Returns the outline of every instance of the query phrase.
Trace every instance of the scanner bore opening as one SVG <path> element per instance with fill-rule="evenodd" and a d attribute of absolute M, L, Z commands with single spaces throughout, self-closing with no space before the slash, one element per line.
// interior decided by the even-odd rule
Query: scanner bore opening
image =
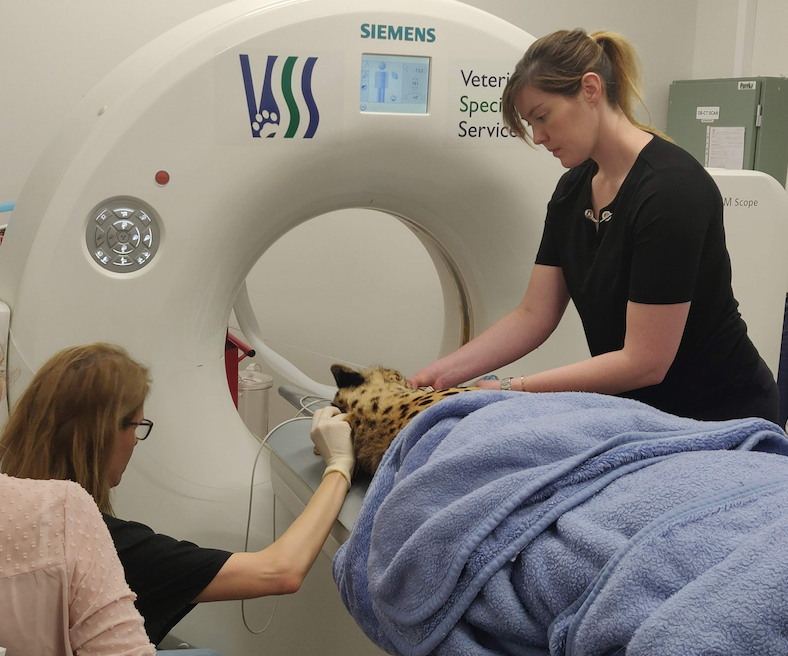
<path fill-rule="evenodd" d="M 283 235 L 260 258 L 245 279 L 250 299 L 265 342 L 316 382 L 334 385 L 329 368 L 335 361 L 355 366 L 384 365 L 411 375 L 441 355 L 445 331 L 446 301 L 443 291 L 447 284 L 448 303 L 459 316 L 455 348 L 469 339 L 471 315 L 463 280 L 445 250 L 414 222 L 378 210 L 355 208 L 326 213 L 302 223 Z M 269 400 L 269 428 L 293 415 L 293 407 L 274 393 Z M 263 370 L 274 377 L 274 390 L 288 382 L 263 365 Z M 235 314 L 230 315 L 229 328 L 243 339 Z M 243 360 L 238 369 L 246 368 L 248 360 Z"/>

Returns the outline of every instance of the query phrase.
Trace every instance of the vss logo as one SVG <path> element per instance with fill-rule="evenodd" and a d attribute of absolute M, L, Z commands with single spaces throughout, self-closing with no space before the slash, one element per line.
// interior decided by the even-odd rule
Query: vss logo
<path fill-rule="evenodd" d="M 274 83 L 272 78 L 278 55 L 268 55 L 262 91 L 259 102 L 255 92 L 248 55 L 240 54 L 240 61 L 252 134 L 256 138 L 264 137 L 273 139 L 279 131 L 281 114 L 273 89 Z M 289 115 L 289 121 L 283 138 L 294 138 L 301 122 L 301 114 L 293 93 L 293 73 L 298 57 L 290 56 L 285 61 L 281 74 L 281 96 L 286 104 Z M 309 122 L 302 138 L 312 138 L 316 132 L 319 124 L 319 112 L 312 93 L 312 73 L 318 57 L 309 57 L 305 61 L 301 75 L 301 93 L 309 113 Z"/>

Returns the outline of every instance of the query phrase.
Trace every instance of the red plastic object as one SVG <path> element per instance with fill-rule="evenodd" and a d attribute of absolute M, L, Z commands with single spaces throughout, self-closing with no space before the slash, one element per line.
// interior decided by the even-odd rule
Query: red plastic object
<path fill-rule="evenodd" d="M 251 357 L 255 355 L 255 350 L 233 335 L 228 330 L 226 334 L 225 353 L 225 366 L 228 386 L 236 408 L 238 407 L 238 364 L 247 356 Z"/>
<path fill-rule="evenodd" d="M 155 178 L 156 183 L 162 186 L 166 185 L 169 181 L 170 177 L 167 171 L 161 170 L 156 173 Z"/>

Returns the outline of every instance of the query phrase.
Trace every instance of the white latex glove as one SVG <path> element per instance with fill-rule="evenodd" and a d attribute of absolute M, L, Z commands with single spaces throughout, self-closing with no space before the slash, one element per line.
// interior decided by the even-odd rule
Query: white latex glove
<path fill-rule="evenodd" d="M 313 415 L 310 436 L 317 450 L 323 457 L 327 465 L 323 475 L 324 478 L 329 472 L 338 471 L 346 478 L 349 488 L 356 460 L 351 437 L 351 428 L 349 423 L 343 419 L 347 416 L 334 406 L 327 406 L 316 411 Z"/>

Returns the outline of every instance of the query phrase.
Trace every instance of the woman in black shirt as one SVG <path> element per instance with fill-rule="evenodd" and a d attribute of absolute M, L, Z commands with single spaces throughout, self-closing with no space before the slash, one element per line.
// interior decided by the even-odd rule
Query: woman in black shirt
<path fill-rule="evenodd" d="M 99 343 L 64 349 L 44 364 L 16 403 L 0 439 L 0 469 L 7 474 L 21 478 L 73 480 L 89 491 L 103 514 L 119 556 L 130 588 L 138 595 L 135 604 L 143 618 L 149 638 L 156 645 L 198 602 L 239 599 L 296 592 L 313 564 L 344 502 L 355 462 L 350 427 L 337 408 L 330 406 L 315 412 L 310 435 L 327 463 L 322 482 L 300 516 L 277 541 L 258 553 L 235 553 L 202 547 L 159 534 L 143 524 L 114 518 L 110 498 L 111 489 L 119 484 L 137 442 L 147 437 L 153 423 L 143 418 L 143 405 L 150 387 L 148 370 L 117 346 Z"/>
<path fill-rule="evenodd" d="M 732 292 L 730 259 L 725 246 L 721 196 L 713 180 L 693 157 L 632 117 L 637 101 L 638 60 L 632 44 L 618 34 L 577 30 L 556 32 L 534 42 L 517 65 L 503 94 L 503 113 L 508 126 L 525 141 L 543 145 L 570 170 L 562 177 L 550 202 L 542 240 L 525 296 L 519 307 L 462 348 L 417 373 L 410 381 L 416 386 L 449 387 L 511 362 L 540 346 L 556 328 L 571 298 L 581 317 L 592 357 L 588 360 L 528 376 L 476 381 L 481 387 L 531 391 L 587 391 L 630 396 L 673 414 L 714 421 L 755 415 L 777 422 L 780 398 L 774 378 L 749 339 Z"/>

